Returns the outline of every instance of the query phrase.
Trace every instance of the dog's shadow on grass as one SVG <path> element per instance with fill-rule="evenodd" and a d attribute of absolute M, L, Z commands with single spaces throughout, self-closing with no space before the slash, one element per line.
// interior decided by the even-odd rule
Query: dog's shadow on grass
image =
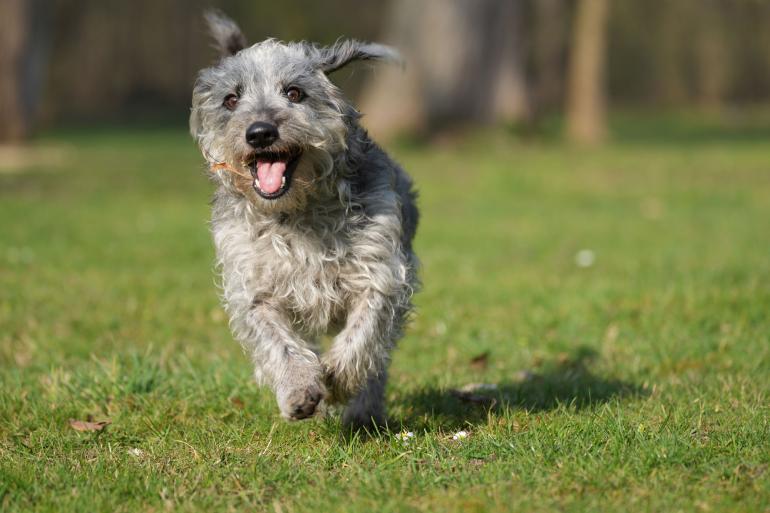
<path fill-rule="evenodd" d="M 648 394 L 644 388 L 635 384 L 615 379 L 595 375 L 589 368 L 598 355 L 591 348 L 580 348 L 572 355 L 563 355 L 553 361 L 541 364 L 536 371 L 518 371 L 510 381 L 489 383 L 477 386 L 450 388 L 425 388 L 404 395 L 397 400 L 401 415 L 390 419 L 393 424 L 415 429 L 432 429 L 439 426 L 445 429 L 457 429 L 486 423 L 490 414 L 500 413 L 506 410 L 519 409 L 535 412 L 549 411 L 562 406 L 578 410 L 602 404 L 618 397 L 641 396 Z"/>

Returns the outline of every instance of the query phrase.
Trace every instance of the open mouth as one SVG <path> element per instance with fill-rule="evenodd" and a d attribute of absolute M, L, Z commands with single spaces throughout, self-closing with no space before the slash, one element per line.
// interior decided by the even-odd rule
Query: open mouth
<path fill-rule="evenodd" d="M 301 156 L 301 151 L 297 149 L 288 149 L 286 150 L 258 151 L 252 154 L 248 159 L 247 164 L 254 179 L 253 186 L 258 195 L 265 199 L 277 199 L 289 190 L 293 173 L 296 168 Z"/>

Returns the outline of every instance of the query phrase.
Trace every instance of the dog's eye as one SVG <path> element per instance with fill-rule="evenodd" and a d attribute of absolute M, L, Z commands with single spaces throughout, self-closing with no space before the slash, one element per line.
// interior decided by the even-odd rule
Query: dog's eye
<path fill-rule="evenodd" d="M 298 103 L 303 99 L 304 95 L 302 91 L 298 87 L 294 86 L 290 86 L 290 87 L 286 89 L 285 94 L 289 101 L 293 103 Z"/>
<path fill-rule="evenodd" d="M 234 110 L 237 105 L 239 99 L 238 95 L 234 94 L 229 94 L 224 98 L 223 105 L 223 106 L 229 110 Z"/>

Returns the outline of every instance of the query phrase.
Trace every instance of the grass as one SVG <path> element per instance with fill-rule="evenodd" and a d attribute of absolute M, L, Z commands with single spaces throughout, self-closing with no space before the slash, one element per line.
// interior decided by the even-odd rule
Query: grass
<path fill-rule="evenodd" d="M 437 147 L 396 147 L 394 153 L 420 184 L 423 218 L 417 241 L 425 287 L 417 298 L 418 313 L 395 355 L 388 395 L 393 431 L 350 437 L 334 419 L 288 424 L 279 419 L 273 397 L 251 383 L 249 362 L 230 336 L 212 279 L 212 249 L 206 225 L 209 190 L 195 149 L 183 130 L 88 130 L 44 137 L 38 144 L 57 148 L 57 162 L 0 172 L 0 508 L 4 511 L 333 511 L 354 512 L 547 510 L 594 511 L 770 511 L 770 141 L 750 134 L 690 137 L 678 144 L 675 131 L 644 123 L 641 138 L 631 130 L 601 150 L 578 150 L 543 141 L 522 142 L 500 133 Z M 469 383 L 495 383 L 494 406 L 464 402 L 451 391 Z M 68 419 L 112 421 L 103 432 L 79 432 L 69 427 Z M 576 266 L 575 254 L 588 248 L 596 257 L 589 267 Z M 415 433 L 407 444 L 395 438 L 401 429 Z M 470 433 L 462 442 L 451 439 L 458 429 Z"/>

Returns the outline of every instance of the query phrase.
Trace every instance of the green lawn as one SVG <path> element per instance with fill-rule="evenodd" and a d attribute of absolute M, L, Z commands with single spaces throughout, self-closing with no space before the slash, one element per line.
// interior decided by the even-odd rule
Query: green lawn
<path fill-rule="evenodd" d="M 770 511 L 770 137 L 767 130 L 736 130 L 624 120 L 615 143 L 601 150 L 568 149 L 554 142 L 518 139 L 499 132 L 434 146 L 397 146 L 391 151 L 414 176 L 421 192 L 422 221 L 416 243 L 423 265 L 417 315 L 395 354 L 388 394 L 392 430 L 369 436 L 348 436 L 335 418 L 288 424 L 280 419 L 272 395 L 252 384 L 249 361 L 229 335 L 212 274 L 213 251 L 207 228 L 209 185 L 199 155 L 184 130 L 91 130 L 51 135 L 38 142 L 56 157 L 21 169 L 0 169 L 0 509 L 4 511 L 188 511 L 361 512 L 546 510 L 595 511 Z M 462 401 L 451 391 L 471 383 L 495 384 L 494 405 Z M 78 432 L 68 420 L 111 420 L 102 432 Z M 575 258 L 582 249 L 593 253 L 593 265 L 579 266 Z M 402 430 L 415 433 L 406 443 L 396 436 Z M 451 439 L 459 429 L 469 432 L 464 440 Z"/>

